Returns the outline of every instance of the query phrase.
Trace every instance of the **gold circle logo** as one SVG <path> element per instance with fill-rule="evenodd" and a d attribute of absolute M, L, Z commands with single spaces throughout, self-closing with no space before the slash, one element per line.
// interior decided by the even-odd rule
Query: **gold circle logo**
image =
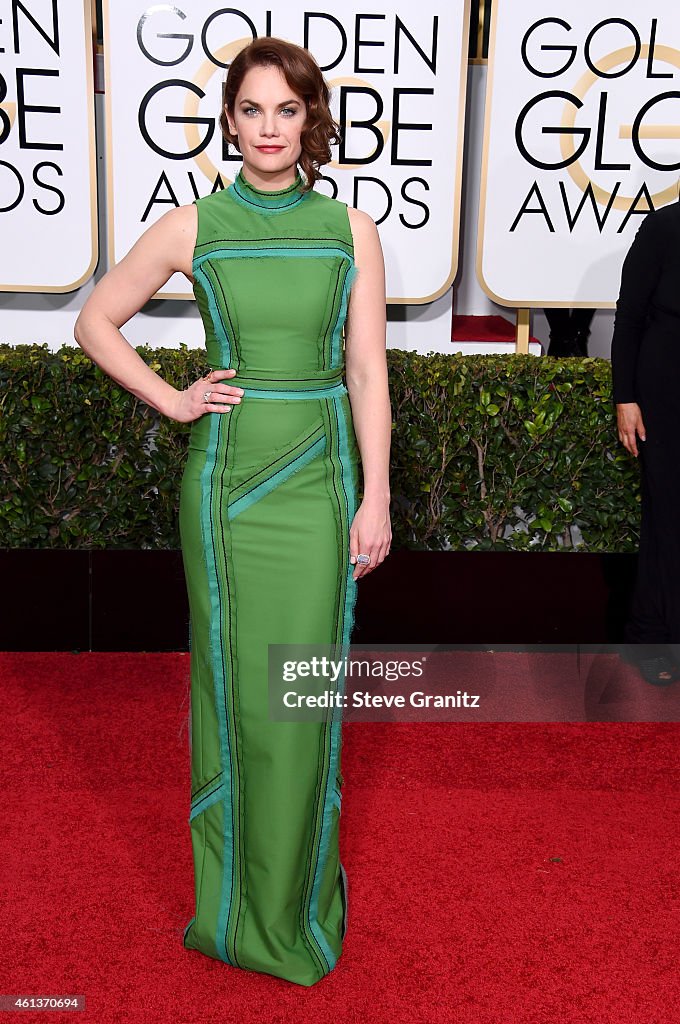
<path fill-rule="evenodd" d="M 568 174 L 583 192 L 591 183 L 594 196 L 599 204 L 605 206 L 610 202 L 612 193 L 593 182 L 586 173 L 577 160 L 567 166 Z M 600 59 L 597 63 L 598 68 L 606 72 L 624 63 L 631 63 L 635 54 L 635 48 L 630 46 L 619 49 Z M 572 93 L 583 101 L 588 91 L 601 79 L 589 69 L 577 82 Z M 664 62 L 680 69 L 680 51 L 671 46 L 655 46 L 655 55 Z M 641 136 L 650 138 L 678 137 L 678 130 L 673 126 L 650 126 L 640 131 Z M 678 187 L 676 183 L 652 195 L 653 204 L 656 209 L 678 198 Z M 560 149 L 565 160 L 575 155 L 574 136 L 565 134 L 560 136 Z M 560 126 L 567 128 L 574 128 L 576 119 L 577 109 L 573 104 L 569 104 L 565 108 Z M 617 195 L 611 204 L 614 208 L 628 211 L 635 198 Z M 642 44 L 638 60 L 648 59 L 650 51 L 649 44 Z M 630 137 L 632 133 L 632 126 L 621 126 L 619 132 L 620 139 Z"/>

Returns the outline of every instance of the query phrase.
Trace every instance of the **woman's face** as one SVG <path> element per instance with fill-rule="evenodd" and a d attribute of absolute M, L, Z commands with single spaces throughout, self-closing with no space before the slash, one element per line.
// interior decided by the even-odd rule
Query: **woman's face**
<path fill-rule="evenodd" d="M 226 111 L 230 132 L 237 134 L 244 165 L 244 175 L 256 187 L 279 188 L 292 183 L 297 173 L 297 162 L 301 153 L 300 135 L 306 119 L 306 107 L 304 99 L 295 93 L 288 84 L 281 70 L 275 66 L 251 68 L 246 74 L 235 99 L 233 117 Z"/>

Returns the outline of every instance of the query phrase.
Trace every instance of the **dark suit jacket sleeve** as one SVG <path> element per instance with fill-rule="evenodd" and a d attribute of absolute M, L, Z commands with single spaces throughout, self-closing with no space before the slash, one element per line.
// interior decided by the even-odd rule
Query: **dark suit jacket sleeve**
<path fill-rule="evenodd" d="M 617 303 L 611 353 L 614 403 L 636 402 L 635 371 L 639 348 L 644 333 L 651 300 L 660 278 L 664 254 L 664 233 L 656 213 L 652 212 L 644 218 L 625 258 L 622 268 L 620 291 Z"/>

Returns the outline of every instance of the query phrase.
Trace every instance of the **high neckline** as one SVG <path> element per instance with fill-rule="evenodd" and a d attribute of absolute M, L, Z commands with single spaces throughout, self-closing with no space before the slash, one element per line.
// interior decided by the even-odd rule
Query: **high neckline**
<path fill-rule="evenodd" d="M 250 206 L 263 210 L 285 210 L 295 206 L 302 201 L 308 193 L 301 193 L 302 177 L 298 169 L 296 177 L 292 184 L 282 189 L 274 190 L 260 189 L 249 182 L 245 176 L 241 167 L 233 183 L 234 191 L 239 198 Z"/>

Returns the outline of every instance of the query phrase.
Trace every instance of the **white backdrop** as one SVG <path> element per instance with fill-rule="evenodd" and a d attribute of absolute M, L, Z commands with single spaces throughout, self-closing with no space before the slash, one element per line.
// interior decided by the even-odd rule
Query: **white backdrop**
<path fill-rule="evenodd" d="M 255 32 L 277 35 L 308 47 L 317 58 L 333 91 L 333 115 L 346 125 L 346 149 L 342 155 L 337 147 L 318 189 L 370 213 L 378 225 L 386 259 L 388 300 L 393 303 L 430 301 L 448 291 L 456 272 L 465 97 L 469 1 L 455 3 L 373 0 L 368 15 L 361 6 L 349 2 L 334 14 L 315 13 L 298 0 L 275 6 L 267 22 L 268 3 L 253 0 L 239 8 L 216 8 L 212 0 L 149 5 L 147 0 L 104 0 L 108 150 L 109 260 L 118 262 L 148 225 L 169 209 L 212 191 L 218 178 L 227 186 L 239 170 L 240 162 L 223 159 L 221 133 L 215 122 L 221 105 L 221 90 L 227 64 Z M 192 297 L 188 280 L 177 273 L 159 294 Z"/>
<path fill-rule="evenodd" d="M 462 351 L 467 353 L 495 351 L 495 345 L 451 342 L 451 318 L 454 295 L 456 312 L 476 315 L 501 314 L 511 319 L 512 312 L 492 302 L 481 288 L 475 276 L 475 254 L 484 105 L 487 70 L 486 65 L 470 65 L 468 69 L 467 109 L 461 208 L 461 233 L 459 266 L 455 289 L 448 289 L 442 297 L 424 305 L 388 305 L 387 346 L 421 353 Z M 103 94 L 96 97 L 99 175 L 100 243 L 100 262 L 94 277 L 71 295 L 0 293 L 0 323 L 2 338 L 16 344 L 44 341 L 54 350 L 65 344 L 73 344 L 73 326 L 78 312 L 97 281 L 108 269 L 106 249 L 105 153 Z M 152 346 L 177 347 L 181 341 L 191 347 L 201 347 L 204 343 L 203 327 L 195 303 L 169 299 L 154 299 L 124 327 L 123 332 L 132 345 L 147 344 Z M 595 319 L 591 353 L 608 357 L 611 334 L 611 311 L 603 310 Z M 538 311 L 533 318 L 532 332 L 542 340 L 547 340 L 547 325 Z M 512 352 L 512 346 L 507 345 L 499 349 Z"/>
<path fill-rule="evenodd" d="M 461 226 L 460 260 L 454 296 L 448 287 L 438 299 L 424 303 L 391 303 L 388 308 L 388 345 L 420 351 L 491 351 L 488 345 L 450 343 L 452 300 L 455 312 L 472 314 L 503 313 L 512 318 L 512 312 L 495 303 L 479 284 L 475 275 L 475 252 L 483 128 L 483 110 L 487 71 L 486 66 L 469 65 L 464 153 L 464 192 L 457 204 Z M 109 268 L 106 251 L 107 209 L 105 190 L 106 141 L 103 96 L 97 96 L 98 159 L 100 164 L 99 214 L 102 255 L 94 280 L 86 281 L 81 288 L 66 295 L 51 293 L 24 294 L 16 288 L 0 296 L 0 332 L 3 340 L 13 342 L 47 341 L 52 348 L 72 341 L 74 319 L 97 279 Z M 159 298 L 150 302 L 123 330 L 132 344 L 175 346 L 181 342 L 195 347 L 203 344 L 202 326 L 193 303 Z M 55 252 L 44 240 L 50 237 L 30 229 L 13 232 L 17 245 L 25 246 L 27 255 L 17 261 L 16 246 L 3 246 L 4 253 L 12 254 L 11 268 L 25 275 L 33 273 L 39 254 L 48 253 L 51 273 L 61 274 L 74 247 L 87 242 L 88 256 L 97 249 L 92 243 L 92 218 L 84 228 L 60 230 Z M 611 310 L 602 308 L 593 325 L 592 354 L 608 356 L 611 333 Z M 0 45 L 7 53 L 0 55 L 1 62 L 13 47 L 11 8 L 8 0 L 0 0 Z M 32 0 L 24 5 L 49 38 L 51 31 L 51 0 Z M 32 35 L 44 51 L 54 52 L 48 42 L 24 14 L 19 13 L 20 44 L 27 46 Z M 387 41 L 388 34 L 382 30 L 389 21 L 388 16 L 362 24 L 361 41 Z M 37 140 L 37 131 L 59 122 L 63 115 L 28 112 L 27 127 L 32 126 Z M 657 36 L 651 72 L 675 74 L 671 65 L 658 64 L 662 23 L 657 17 Z M 79 149 L 80 165 L 87 167 L 89 183 L 95 177 L 90 168 L 96 149 L 89 141 Z M 360 49 L 360 66 L 379 66 L 373 55 L 382 55 L 385 47 Z M 529 56 L 537 64 L 539 55 L 552 57 L 556 69 L 564 52 L 539 50 L 546 40 L 533 37 L 539 48 Z M 525 265 L 533 274 L 541 260 L 541 249 L 526 248 Z M 16 131 L 16 108 L 12 109 L 11 89 L 4 101 L 0 100 L 0 120 L 5 110 Z M 548 328 L 539 310 L 533 318 L 533 332 L 545 342 Z M 678 149 L 676 126 L 668 125 L 667 152 L 673 155 Z M 389 251 L 387 255 L 388 268 L 406 257 L 404 251 Z M 90 213 L 95 210 L 85 186 L 74 199 L 81 198 Z M 175 59 L 182 49 L 182 41 L 160 40 L 159 45 L 176 46 Z M 38 105 L 41 97 L 27 92 L 32 82 L 29 78 L 25 103 Z M 406 131 L 402 141 L 420 139 L 422 132 Z M 45 105 L 62 105 L 55 92 L 45 99 Z M 70 17 L 83 15 L 78 2 L 70 8 Z M 592 262 L 598 243 L 597 238 L 586 254 Z M 82 62 L 81 71 L 87 84 L 89 61 Z M 663 89 L 672 89 L 675 80 L 659 80 Z M 0 227 L 10 223 L 11 213 L 0 216 Z M 7 157 L 10 137 L 0 151 L 0 159 Z M 632 233 L 640 219 L 633 217 L 626 231 Z M 134 184 L 135 168 L 128 168 L 131 189 Z M 637 30 L 642 39 L 644 23 L 640 14 Z M 69 46 L 82 38 L 69 32 Z M 59 42 L 62 57 L 67 51 L 61 38 Z M 89 83 L 80 95 L 91 96 Z M 154 36 L 143 37 L 148 49 Z M 378 227 L 384 240 L 386 222 Z M 166 77 L 174 73 L 171 67 L 163 69 Z M 521 219 L 524 223 L 538 217 L 530 215 Z M 42 219 L 55 221 L 59 218 L 41 215 Z M 621 259 L 628 242 L 622 242 Z M 325 74 L 332 81 L 333 68 Z M 626 32 L 625 25 L 612 30 Z M 172 161 L 170 170 L 181 161 Z M 565 20 L 572 15 L 562 12 Z M 667 100 L 669 110 L 674 101 Z M 33 82 L 40 84 L 40 75 Z"/>
<path fill-rule="evenodd" d="M 3 243 L 0 247 L 0 291 L 65 292 L 77 287 L 92 275 L 98 258 L 97 241 L 96 175 L 91 8 L 87 0 L 26 0 L 15 6 L 8 0 L 0 0 L 0 230 Z"/>
<path fill-rule="evenodd" d="M 490 53 L 482 176 L 478 263 L 479 280 L 491 299 L 512 306 L 614 306 L 618 293 L 621 263 L 645 212 L 677 200 L 680 168 L 680 29 L 677 0 L 656 0 L 652 7 L 635 0 L 600 0 L 595 4 L 550 0 L 495 0 Z"/>

